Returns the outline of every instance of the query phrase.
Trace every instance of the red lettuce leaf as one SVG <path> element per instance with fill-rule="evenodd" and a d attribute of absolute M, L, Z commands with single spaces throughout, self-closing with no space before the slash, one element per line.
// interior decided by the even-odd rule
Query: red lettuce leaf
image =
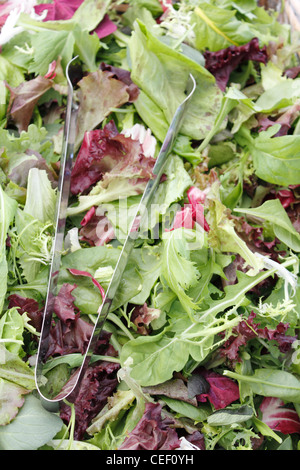
<path fill-rule="evenodd" d="M 291 67 L 285 70 L 284 72 L 284 76 L 286 76 L 288 78 L 293 79 L 297 78 L 300 73 L 300 67 L 298 64 L 297 66 Z"/>
<path fill-rule="evenodd" d="M 96 215 L 96 208 L 92 207 L 86 214 L 80 223 L 82 227 L 79 231 L 79 235 L 81 240 L 86 242 L 93 246 L 102 246 L 115 238 L 115 234 L 114 229 L 106 215 Z"/>
<path fill-rule="evenodd" d="M 230 75 L 240 64 L 249 60 L 266 64 L 268 58 L 266 49 L 266 45 L 262 48 L 259 47 L 259 42 L 257 38 L 253 38 L 251 41 L 244 45 L 240 46 L 232 46 L 215 52 L 209 51 L 204 51 L 205 65 L 206 69 L 210 71 L 215 76 L 217 84 L 222 91 L 225 91 Z"/>
<path fill-rule="evenodd" d="M 221 409 L 226 407 L 233 402 L 240 398 L 238 385 L 233 380 L 212 371 L 207 370 L 204 368 L 200 368 L 195 371 L 196 374 L 200 374 L 205 380 L 208 384 L 209 388 L 207 392 L 196 395 L 197 400 L 200 402 L 206 402 L 207 400 L 213 405 L 216 410 Z"/>
<path fill-rule="evenodd" d="M 193 229 L 195 224 L 195 221 L 193 217 L 193 213 L 192 209 L 189 205 L 185 205 L 183 208 L 176 212 L 172 226 L 171 230 L 169 231 L 175 230 L 179 228 Z"/>
<path fill-rule="evenodd" d="M 87 225 L 93 218 L 96 212 L 96 207 L 91 207 L 93 208 L 89 209 L 83 219 L 81 220 L 80 225 L 83 227 Z"/>
<path fill-rule="evenodd" d="M 77 83 L 78 87 L 77 94 L 79 103 L 75 144 L 76 150 L 81 146 L 85 133 L 97 128 L 111 112 L 111 108 L 118 108 L 129 101 L 130 97 L 130 93 L 129 86 L 122 81 L 115 78 L 113 73 L 108 71 L 103 71 L 99 69 L 84 76 Z"/>
<path fill-rule="evenodd" d="M 48 21 L 67 20 L 71 19 L 76 11 L 81 5 L 83 2 L 83 0 L 54 0 L 53 3 L 49 3 L 37 5 L 34 8 L 36 13 L 40 15 L 47 9 L 47 14 L 44 21 Z M 116 31 L 117 26 L 114 22 L 110 20 L 109 16 L 106 14 L 95 30 L 95 31 L 98 36 L 100 40 Z"/>
<path fill-rule="evenodd" d="M 226 357 L 232 361 L 240 361 L 239 351 L 241 347 L 246 345 L 250 340 L 259 337 L 268 340 L 273 340 L 277 342 L 280 351 L 284 353 L 290 350 L 292 344 L 297 338 L 296 336 L 292 336 L 285 334 L 289 327 L 288 323 L 284 324 L 281 322 L 277 325 L 276 329 L 270 329 L 266 327 L 262 328 L 259 328 L 260 324 L 254 322 L 256 315 L 253 311 L 246 320 L 242 320 L 237 326 L 233 328 L 232 334 L 220 349 L 221 356 Z"/>
<path fill-rule="evenodd" d="M 75 440 L 82 440 L 84 434 L 92 419 L 100 412 L 107 402 L 107 398 L 113 394 L 118 384 L 117 372 L 120 367 L 118 363 L 104 361 L 89 366 L 83 378 L 79 392 L 74 404 L 76 417 L 74 435 Z M 98 347 L 96 354 L 115 356 L 118 354 L 109 343 L 111 334 L 103 330 L 97 343 Z M 71 409 L 65 402 L 61 402 L 60 415 L 62 420 L 68 423 L 71 416 Z M 72 387 L 73 382 L 78 377 L 76 372 L 71 378 L 64 388 L 61 393 L 64 394 L 65 387 Z"/>
<path fill-rule="evenodd" d="M 128 86 L 127 90 L 126 90 L 129 95 L 129 102 L 133 102 L 136 101 L 139 95 L 139 89 L 135 83 L 131 80 L 131 73 L 128 71 L 124 69 L 110 65 L 107 64 L 103 62 L 100 65 L 100 70 L 110 72 L 112 78 L 115 78 L 126 84 Z"/>
<path fill-rule="evenodd" d="M 210 229 L 204 215 L 204 209 L 205 193 L 196 187 L 192 185 L 189 189 L 187 193 L 189 204 L 185 204 L 183 208 L 176 212 L 171 230 L 179 228 L 193 229 L 196 222 L 207 231 L 211 230 Z"/>
<path fill-rule="evenodd" d="M 192 444 L 196 446 L 201 450 L 206 450 L 205 439 L 203 434 L 198 431 L 194 431 L 192 434 L 188 435 L 185 436 L 185 439 Z"/>
<path fill-rule="evenodd" d="M 114 22 L 110 20 L 109 16 L 106 14 L 103 19 L 100 23 L 95 30 L 95 32 L 98 36 L 100 40 L 101 39 L 113 33 L 117 30 L 117 26 Z"/>
<path fill-rule="evenodd" d="M 8 302 L 8 309 L 16 307 L 21 315 L 26 313 L 30 319 L 32 326 L 36 329 L 37 333 L 41 331 L 43 315 L 43 308 L 40 308 L 38 303 L 35 299 L 27 298 L 22 297 L 17 294 L 13 294 L 8 297 L 9 304 Z"/>
<path fill-rule="evenodd" d="M 296 231 L 300 233 L 300 200 L 297 201 L 286 209 L 288 215 Z"/>
<path fill-rule="evenodd" d="M 11 93 L 9 106 L 7 112 L 18 128 L 19 132 L 27 131 L 33 114 L 34 109 L 39 100 L 44 93 L 53 87 L 53 80 L 40 75 L 35 78 L 21 83 L 18 87 L 14 88 L 6 84 Z"/>
<path fill-rule="evenodd" d="M 167 12 L 169 9 L 171 5 L 172 7 L 173 1 L 171 0 L 159 0 L 159 2 L 163 11 L 163 12 Z"/>
<path fill-rule="evenodd" d="M 80 318 L 80 311 L 74 304 L 75 299 L 72 292 L 77 286 L 66 283 L 61 287 L 59 292 L 54 301 L 54 312 L 57 316 L 57 319 L 53 323 L 50 330 L 48 350 L 46 355 L 46 359 L 51 356 L 62 355 L 78 352 L 84 355 L 88 343 L 91 337 L 94 328 L 93 325 L 88 323 Z"/>
<path fill-rule="evenodd" d="M 74 302 L 75 298 L 73 297 L 72 292 L 78 286 L 66 283 L 61 286 L 59 293 L 55 299 L 54 306 L 54 312 L 61 321 L 66 324 L 71 321 L 75 320 L 77 317 L 79 312 L 77 308 L 74 306 Z"/>
<path fill-rule="evenodd" d="M 16 184 L 23 188 L 27 188 L 28 176 L 30 169 L 35 168 L 41 169 L 46 171 L 48 178 L 51 183 L 53 188 L 57 187 L 57 175 L 52 167 L 53 166 L 48 165 L 46 161 L 39 152 L 29 149 L 24 152 L 27 156 L 32 158 L 25 158 L 13 167 L 8 170 L 7 165 L 10 159 L 3 158 L 3 161 L 0 156 L 1 165 L 2 169 L 7 173 L 8 178 Z"/>
<path fill-rule="evenodd" d="M 89 273 L 85 271 L 84 271 L 71 268 L 69 270 L 72 275 L 77 276 L 83 276 L 91 278 L 93 283 L 99 290 L 101 294 L 103 301 L 105 297 L 105 291 L 99 282 Z"/>
<path fill-rule="evenodd" d="M 104 184 L 108 184 L 110 180 L 118 176 L 130 179 L 148 179 L 152 177 L 152 170 L 155 162 L 154 158 L 144 156 L 140 143 L 119 133 L 114 122 L 110 121 L 103 129 L 98 129 L 85 133 L 84 138 L 73 168 L 71 176 L 71 190 L 72 194 L 77 194 L 85 192 L 98 181 L 102 180 Z"/>
<path fill-rule="evenodd" d="M 84 354 L 93 331 L 93 325 L 86 322 L 80 318 L 77 318 L 76 321 L 70 322 L 68 325 L 59 321 L 52 326 L 49 336 L 49 345 L 46 358 L 57 356 L 62 356 L 67 354 L 78 353 Z"/>
<path fill-rule="evenodd" d="M 209 226 L 204 216 L 204 204 L 206 197 L 205 192 L 194 186 L 191 186 L 187 192 L 187 196 L 189 201 L 190 206 L 192 209 L 193 218 L 195 222 L 196 222 L 206 230 L 204 231 L 209 231 Z"/>
<path fill-rule="evenodd" d="M 149 335 L 149 326 L 152 320 L 159 317 L 160 310 L 153 308 L 149 307 L 145 302 L 143 306 L 134 306 L 130 317 L 131 321 L 136 325 L 138 334 L 145 335 Z M 129 308 L 130 311 L 130 305 Z"/>
<path fill-rule="evenodd" d="M 279 117 L 276 116 L 275 119 L 272 115 L 272 118 L 265 115 L 258 115 L 257 118 L 258 123 L 259 131 L 264 131 L 276 124 L 280 124 L 280 128 L 278 132 L 273 136 L 276 137 L 287 135 L 291 127 L 296 119 L 298 118 L 300 109 L 300 103 L 297 102 L 291 106 L 283 113 L 279 115 Z"/>
<path fill-rule="evenodd" d="M 180 441 L 176 432 L 172 427 L 173 420 L 161 417 L 162 408 L 159 403 L 146 403 L 145 411 L 141 419 L 137 425 L 121 445 L 118 450 L 174 450 L 180 446 Z"/>
<path fill-rule="evenodd" d="M 295 409 L 290 407 L 285 406 L 285 404 L 280 398 L 270 397 L 265 397 L 262 402 L 259 408 L 262 415 L 262 421 L 270 427 L 274 431 L 280 432 L 286 434 L 300 433 L 300 419 Z"/>
<path fill-rule="evenodd" d="M 112 140 L 117 136 L 118 132 L 114 123 L 111 121 L 102 129 L 97 129 L 92 131 L 86 132 L 72 171 L 71 178 L 71 190 L 72 194 L 77 194 L 82 193 L 88 189 L 102 178 L 103 174 L 112 169 L 115 163 L 116 155 L 118 155 L 119 150 L 116 145 L 114 147 Z"/>
<path fill-rule="evenodd" d="M 47 9 L 47 15 L 44 21 L 48 21 L 67 20 L 72 18 L 75 12 L 83 2 L 85 0 L 54 0 L 53 3 L 46 3 L 38 5 L 34 7 L 36 13 L 40 15 Z"/>

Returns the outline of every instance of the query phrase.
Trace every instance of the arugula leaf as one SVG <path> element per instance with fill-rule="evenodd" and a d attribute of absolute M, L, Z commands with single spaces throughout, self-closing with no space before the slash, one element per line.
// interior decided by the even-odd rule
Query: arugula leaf
<path fill-rule="evenodd" d="M 205 323 L 193 323 L 178 304 L 172 308 L 172 317 L 168 326 L 161 332 L 155 335 L 147 336 L 140 336 L 135 339 L 129 341 L 123 346 L 120 356 L 121 365 L 125 364 L 126 360 L 130 357 L 132 361 L 131 377 L 143 386 L 157 385 L 166 381 L 172 378 L 174 372 L 182 370 L 191 355 L 195 361 L 202 362 L 210 352 L 217 334 L 236 325 L 240 320 L 239 316 L 229 320 L 225 318 L 210 320 Z"/>
<path fill-rule="evenodd" d="M 204 404 L 200 406 L 194 406 L 181 400 L 177 400 L 169 397 L 161 396 L 161 400 L 165 402 L 170 409 L 180 416 L 189 418 L 195 422 L 202 422 L 206 420 L 209 416 L 211 412 L 209 407 Z"/>
<path fill-rule="evenodd" d="M 213 425 L 211 426 L 229 425 L 237 423 L 242 423 L 253 417 L 253 409 L 246 405 L 244 405 L 239 408 L 233 409 L 228 408 L 223 410 L 218 410 L 211 414 L 207 419 L 208 424 Z"/>

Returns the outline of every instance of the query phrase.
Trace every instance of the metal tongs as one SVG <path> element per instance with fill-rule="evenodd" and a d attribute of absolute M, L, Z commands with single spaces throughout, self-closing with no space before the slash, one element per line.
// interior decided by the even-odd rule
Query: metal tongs
<path fill-rule="evenodd" d="M 157 158 L 153 171 L 154 178 L 149 180 L 142 196 L 140 203 L 124 244 L 104 299 L 99 309 L 94 328 L 85 353 L 82 358 L 81 365 L 60 393 L 53 398 L 45 395 L 41 390 L 45 381 L 43 370 L 48 349 L 50 331 L 53 314 L 53 308 L 56 295 L 62 253 L 64 245 L 64 238 L 69 197 L 72 165 L 74 155 L 78 106 L 73 99 L 74 93 L 73 87 L 70 77 L 70 65 L 77 58 L 73 58 L 69 63 L 66 70 L 66 74 L 68 81 L 68 95 L 64 134 L 63 148 L 58 186 L 55 235 L 53 245 L 53 252 L 47 292 L 35 371 L 35 378 L 37 390 L 45 407 L 52 410 L 54 405 L 65 399 L 74 404 L 80 388 L 80 385 L 94 352 L 96 344 L 110 310 L 112 302 L 119 286 L 130 255 L 134 245 L 136 228 L 141 226 L 163 174 L 164 169 L 183 119 L 187 103 L 195 91 L 196 85 L 194 78 L 190 73 L 186 89 L 186 97 L 177 109 L 175 113 Z M 135 226 L 135 231 L 130 230 Z"/>

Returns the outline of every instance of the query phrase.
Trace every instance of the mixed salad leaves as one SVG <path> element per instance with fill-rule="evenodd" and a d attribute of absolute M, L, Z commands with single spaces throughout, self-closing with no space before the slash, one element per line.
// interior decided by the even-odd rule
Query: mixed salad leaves
<path fill-rule="evenodd" d="M 0 404 L 0 449 L 177 450 L 300 450 L 300 300 L 299 277 L 300 229 L 300 35 L 280 19 L 279 13 L 259 6 L 256 0 L 132 0 L 7 1 L 0 4 Z M 64 250 L 45 370 L 45 390 L 55 396 L 72 381 L 74 369 L 79 366 L 105 293 L 147 182 L 153 177 L 153 166 L 174 113 L 183 98 L 188 75 L 192 73 L 198 83 L 145 223 L 132 229 L 135 245 L 75 404 L 62 401 L 58 413 L 43 408 L 35 385 L 34 372 L 53 245 L 55 208 L 67 95 L 66 65 L 76 55 L 71 74 L 79 110 L 76 137 L 76 158 L 72 172 Z"/>

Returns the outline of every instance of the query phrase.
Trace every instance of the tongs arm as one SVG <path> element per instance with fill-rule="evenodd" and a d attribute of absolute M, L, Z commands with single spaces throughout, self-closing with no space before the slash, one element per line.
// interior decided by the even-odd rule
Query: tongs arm
<path fill-rule="evenodd" d="M 94 352 L 97 341 L 102 330 L 114 298 L 123 276 L 128 260 L 133 248 L 137 231 L 131 228 L 141 227 L 161 178 L 177 135 L 180 129 L 187 103 L 195 91 L 196 83 L 193 76 L 189 75 L 187 91 L 187 95 L 176 111 L 161 148 L 153 170 L 153 177 L 148 182 L 142 197 L 134 219 L 130 228 L 122 249 L 110 283 L 107 289 L 105 297 L 99 309 L 95 325 L 80 367 L 66 386 L 53 400 L 42 395 L 40 388 L 42 376 L 42 364 L 46 354 L 53 308 L 54 294 L 56 287 L 60 263 L 60 254 L 62 250 L 70 185 L 71 168 L 73 160 L 77 113 L 73 101 L 73 89 L 69 81 L 69 94 L 65 130 L 65 144 L 60 175 L 61 179 L 58 197 L 58 215 L 56 223 L 56 234 L 54 244 L 54 253 L 50 273 L 50 279 L 46 302 L 42 332 L 36 370 L 36 377 L 37 387 L 42 398 L 47 402 L 57 402 L 67 399 L 71 403 L 75 401 L 84 375 Z"/>

